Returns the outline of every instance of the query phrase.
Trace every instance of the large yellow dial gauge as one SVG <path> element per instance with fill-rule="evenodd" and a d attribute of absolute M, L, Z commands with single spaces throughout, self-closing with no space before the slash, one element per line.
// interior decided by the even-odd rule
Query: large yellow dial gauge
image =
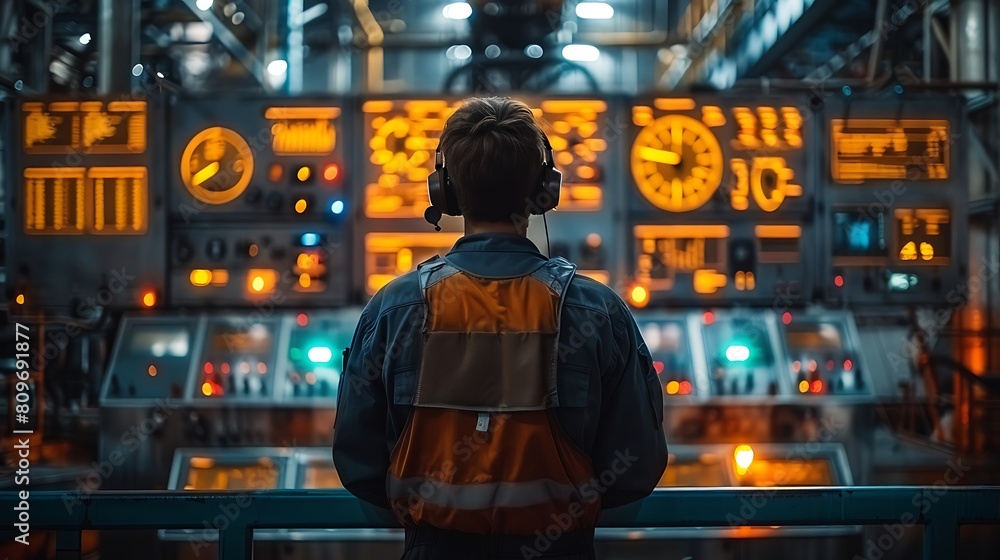
<path fill-rule="evenodd" d="M 253 171 L 253 154 L 247 142 L 237 133 L 230 129 L 219 127 L 211 127 L 196 134 L 188 143 L 182 155 L 180 169 L 182 181 L 187 189 L 194 197 L 203 202 L 216 205 L 230 202 L 241 195 L 249 184 Z"/>
<path fill-rule="evenodd" d="M 710 129 L 701 122 L 687 115 L 665 115 L 651 122 L 641 130 L 634 141 L 631 153 L 631 167 L 638 189 L 649 202 L 666 211 L 683 212 L 694 210 L 706 203 L 721 183 L 723 171 L 723 157 L 720 144 Z"/>

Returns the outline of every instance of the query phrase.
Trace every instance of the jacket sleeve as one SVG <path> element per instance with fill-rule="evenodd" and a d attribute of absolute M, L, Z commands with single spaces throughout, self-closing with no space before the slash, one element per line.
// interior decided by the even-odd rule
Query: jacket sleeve
<path fill-rule="evenodd" d="M 389 465 L 389 453 L 385 444 L 387 421 L 387 399 L 383 381 L 381 363 L 375 351 L 376 326 L 379 307 L 373 299 L 363 312 L 346 358 L 339 386 L 332 454 L 335 466 L 344 487 L 358 498 L 382 508 L 389 508 L 386 492 L 386 477 Z"/>
<path fill-rule="evenodd" d="M 652 359 L 631 313 L 620 300 L 612 316 L 615 358 L 610 369 L 602 374 L 602 397 L 600 417 L 594 451 L 592 456 L 595 477 L 602 486 L 611 480 L 602 496 L 602 508 L 613 508 L 644 498 L 650 493 L 662 476 L 667 462 L 667 446 L 662 424 L 663 410 L 663 399 L 658 378 L 653 367 Z"/>

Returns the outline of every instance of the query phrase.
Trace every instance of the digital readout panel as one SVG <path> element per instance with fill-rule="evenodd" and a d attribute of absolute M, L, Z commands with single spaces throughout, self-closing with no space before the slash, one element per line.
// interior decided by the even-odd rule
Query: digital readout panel
<path fill-rule="evenodd" d="M 446 122 L 461 102 L 436 99 L 418 100 L 369 100 L 362 105 L 365 138 L 367 145 L 366 156 L 365 215 L 370 218 L 421 218 L 428 205 L 426 178 L 434 169 L 435 153 Z M 560 211 L 577 211 L 598 210 L 602 207 L 605 170 L 603 159 L 609 147 L 601 128 L 608 109 L 606 101 L 579 99 L 529 101 L 534 116 L 545 132 L 553 149 L 556 167 L 563 173 L 563 186 L 559 206 Z"/>
<path fill-rule="evenodd" d="M 871 180 L 948 180 L 950 173 L 950 149 L 949 122 L 945 120 L 898 120 L 857 118 L 859 119 L 832 119 L 830 125 L 831 134 L 830 155 L 831 175 L 837 183 L 859 184 Z"/>
<path fill-rule="evenodd" d="M 638 129 L 633 141 L 629 157 L 632 177 L 641 197 L 658 209 L 669 212 L 692 212 L 708 207 L 718 210 L 724 209 L 708 203 L 714 199 L 722 201 L 725 208 L 735 212 L 754 211 L 775 212 L 802 198 L 805 159 L 802 109 L 792 104 L 760 105 L 742 105 L 734 100 L 704 101 L 687 98 L 657 98 L 648 105 L 632 106 L 632 122 Z"/>

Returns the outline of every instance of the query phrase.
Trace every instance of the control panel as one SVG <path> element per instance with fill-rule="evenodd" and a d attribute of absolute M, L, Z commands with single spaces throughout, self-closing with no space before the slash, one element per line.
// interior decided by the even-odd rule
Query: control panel
<path fill-rule="evenodd" d="M 859 338 L 851 315 L 843 312 L 827 312 L 799 317 L 787 311 L 782 318 L 784 337 L 787 352 L 789 377 L 795 390 L 800 394 L 809 395 L 835 394 L 841 396 L 872 396 L 873 389 L 868 368 L 861 351 Z"/>
<path fill-rule="evenodd" d="M 966 170 L 957 158 L 966 151 L 962 112 L 958 99 L 900 99 L 895 118 L 886 118 L 886 103 L 869 100 L 855 100 L 848 96 L 831 101 L 822 121 L 831 154 L 821 176 L 826 201 L 824 250 L 830 257 L 821 283 L 827 299 L 858 306 L 868 303 L 928 303 L 946 300 L 967 273 L 967 203 Z"/>
<path fill-rule="evenodd" d="M 340 380 L 343 350 L 350 344 L 361 311 L 356 307 L 323 313 L 307 311 L 274 313 L 265 317 L 260 312 L 162 316 L 152 317 L 127 315 L 123 318 L 101 395 L 101 405 L 107 407 L 153 406 L 167 401 L 195 407 L 271 406 L 280 407 L 334 408 Z"/>
<path fill-rule="evenodd" d="M 162 134 L 159 124 L 160 106 L 144 101 L 43 99 L 24 100 L 19 105 L 19 117 L 11 122 L 11 150 L 13 165 L 6 173 L 8 233 L 6 264 L 9 275 L 11 309 L 15 315 L 46 307 L 85 316 L 96 314 L 101 307 L 146 308 L 163 304 L 166 266 L 161 252 L 165 242 L 164 194 L 155 174 L 161 155 L 148 139 Z M 146 256 L 141 266 L 133 257 L 139 253 Z"/>
<path fill-rule="evenodd" d="M 693 98 L 656 98 L 631 106 L 632 138 L 628 157 L 634 189 L 629 199 L 632 269 L 627 297 L 637 307 L 691 300 L 769 303 L 779 296 L 790 305 L 809 297 L 816 260 L 812 247 L 817 236 L 812 218 L 818 197 L 807 162 L 808 150 L 814 141 L 812 111 L 803 97 L 771 98 L 766 105 L 748 103 L 745 99 L 721 96 Z"/>
<path fill-rule="evenodd" d="M 692 352 L 692 343 L 688 317 L 678 314 L 674 315 L 651 313 L 645 313 L 636 317 L 637 324 L 653 360 L 653 365 L 660 381 L 665 400 L 672 396 L 682 397 L 703 394 L 708 388 L 696 377 L 695 356 Z"/>
<path fill-rule="evenodd" d="M 767 311 L 751 312 L 734 310 L 703 313 L 701 323 L 704 353 L 706 359 L 710 394 L 714 397 L 766 397 L 789 393 L 782 371 L 784 362 L 779 335 L 774 315 Z"/>

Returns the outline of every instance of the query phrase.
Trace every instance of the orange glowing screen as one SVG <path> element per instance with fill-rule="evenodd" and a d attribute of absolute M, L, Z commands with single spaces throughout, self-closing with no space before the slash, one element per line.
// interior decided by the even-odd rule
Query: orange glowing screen
<path fill-rule="evenodd" d="M 336 107 L 270 107 L 265 112 L 265 118 L 271 121 L 272 149 L 276 155 L 324 155 L 332 153 L 336 145 L 336 129 L 334 121 L 339 117 L 341 110 Z"/>
<path fill-rule="evenodd" d="M 837 183 L 862 183 L 869 180 L 907 179 L 912 180 L 935 180 L 948 179 L 950 172 L 950 143 L 949 122 L 945 120 L 835 119 L 830 121 L 831 135 L 831 175 Z"/>
<path fill-rule="evenodd" d="M 461 236 L 459 232 L 442 232 L 424 233 L 370 233 L 365 236 L 365 263 L 366 289 L 370 296 L 393 279 L 412 270 L 415 265 L 435 255 L 446 253 Z"/>
<path fill-rule="evenodd" d="M 233 464 L 224 464 L 209 457 L 192 457 L 189 462 L 189 470 L 184 490 L 243 490 L 274 489 L 278 487 L 280 469 L 270 458 L 262 457 L 253 463 Z"/>
<path fill-rule="evenodd" d="M 894 213 L 896 224 L 894 240 L 896 256 L 901 263 L 916 265 L 947 265 L 950 259 L 951 245 L 950 211 L 946 209 L 896 209 Z"/>
<path fill-rule="evenodd" d="M 833 467 L 828 459 L 785 460 L 787 459 L 755 458 L 743 474 L 736 468 L 740 486 L 766 487 L 775 486 L 823 486 L 835 484 Z"/>
<path fill-rule="evenodd" d="M 75 234 L 88 233 L 122 235 L 146 233 L 148 225 L 148 195 L 147 172 L 146 167 L 93 167 L 88 170 L 81 168 L 28 168 L 24 170 L 24 198 L 23 229 L 26 234 Z"/>
<path fill-rule="evenodd" d="M 26 153 L 34 154 L 55 153 L 63 154 L 75 150 L 87 153 L 116 154 L 140 154 L 145 152 L 147 143 L 147 107 L 144 101 L 116 101 L 107 103 L 100 101 L 81 102 L 26 102 L 21 107 L 23 122 L 22 147 Z"/>
<path fill-rule="evenodd" d="M 726 241 L 731 233 L 729 227 L 725 225 L 644 225 L 633 228 L 638 254 L 635 276 L 637 280 L 655 291 L 668 291 L 674 288 L 677 273 L 691 274 L 694 289 L 699 293 L 711 294 L 726 285 Z"/>
<path fill-rule="evenodd" d="M 370 174 L 366 189 L 366 216 L 376 218 L 419 218 L 428 205 L 426 181 L 434 166 L 434 154 L 446 120 L 458 107 L 460 103 L 441 100 L 369 100 L 363 105 Z M 553 149 L 556 166 L 563 174 L 563 186 L 559 206 L 560 210 L 596 210 L 601 207 L 603 195 L 603 171 L 600 156 L 609 149 L 599 123 L 608 106 L 602 100 L 548 100 L 531 109 L 547 134 Z"/>

